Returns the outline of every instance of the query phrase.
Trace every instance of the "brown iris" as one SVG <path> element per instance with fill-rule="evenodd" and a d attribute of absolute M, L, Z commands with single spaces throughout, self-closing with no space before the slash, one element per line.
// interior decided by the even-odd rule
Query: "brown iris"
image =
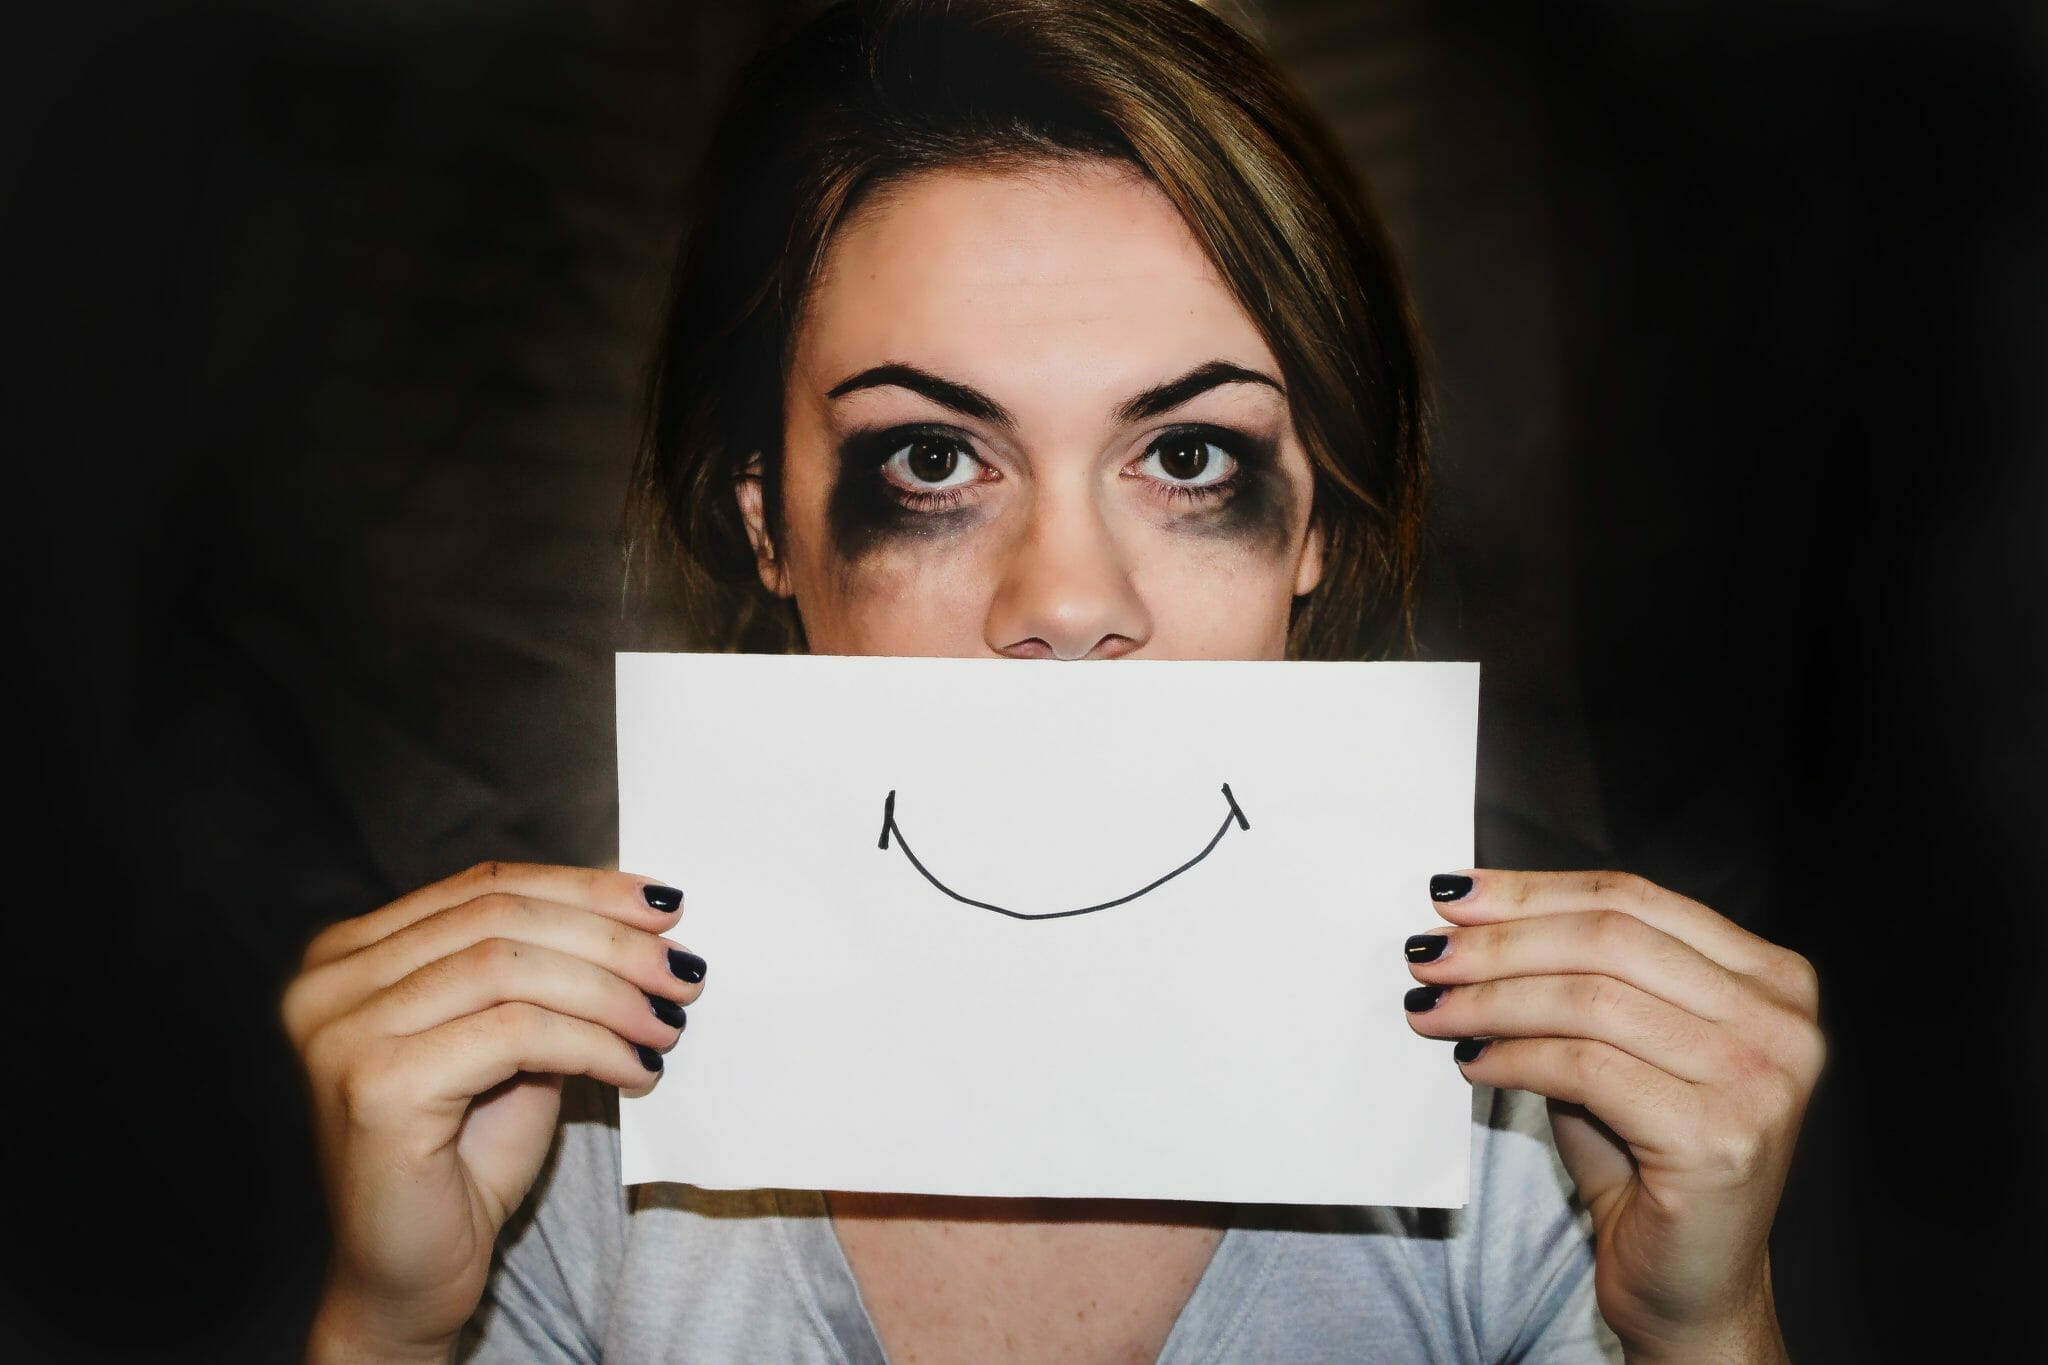
<path fill-rule="evenodd" d="M 909 474 L 920 482 L 940 483 L 949 478 L 957 469 L 959 458 L 957 450 L 947 444 L 926 440 L 917 440 L 910 445 L 906 462 Z"/>
<path fill-rule="evenodd" d="M 1178 480 L 1190 480 L 1200 477 L 1207 469 L 1210 462 L 1209 443 L 1196 437 L 1173 438 L 1157 447 L 1161 469 L 1168 477 Z"/>

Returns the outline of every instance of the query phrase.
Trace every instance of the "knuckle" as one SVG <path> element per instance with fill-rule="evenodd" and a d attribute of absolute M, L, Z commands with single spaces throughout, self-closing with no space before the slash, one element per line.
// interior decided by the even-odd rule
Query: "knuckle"
<path fill-rule="evenodd" d="M 529 903 L 522 897 L 503 891 L 489 891 L 471 898 L 450 912 L 459 916 L 463 929 L 480 937 L 499 936 L 489 933 L 493 929 L 506 927 L 527 917 L 530 911 Z"/>
<path fill-rule="evenodd" d="M 490 936 L 479 940 L 464 952 L 466 969 L 475 973 L 488 983 L 502 983 L 517 970 L 522 953 L 521 945 L 517 941 L 500 936 Z"/>
<path fill-rule="evenodd" d="M 1766 1103 L 1765 1112 L 1771 1115 L 1777 1126 L 1785 1126 L 1804 1110 L 1808 1089 L 1805 1083 L 1788 1069 L 1773 1066 L 1760 1078 L 1759 1089 L 1763 1092 Z"/>
<path fill-rule="evenodd" d="M 1620 870 L 1610 870 L 1600 874 L 1601 882 L 1598 890 L 1619 900 L 1640 903 L 1649 900 L 1656 889 L 1649 881 L 1636 873 Z"/>
<path fill-rule="evenodd" d="M 1743 1183 L 1753 1179 L 1762 1168 L 1767 1147 L 1761 1134 L 1747 1125 L 1725 1124 L 1707 1126 L 1699 1137 L 1697 1159 L 1702 1166 L 1734 1183 Z"/>
<path fill-rule="evenodd" d="M 308 1075 L 318 1084 L 340 1079 L 346 1068 L 347 1052 L 344 1040 L 336 1023 L 331 1022 L 311 1031 L 298 1046 L 299 1057 Z"/>
<path fill-rule="evenodd" d="M 402 1105 L 401 1096 L 405 1075 L 392 1050 L 386 1048 L 354 1054 L 336 1077 L 336 1093 L 345 1119 L 354 1127 L 381 1127 L 394 1116 Z"/>
<path fill-rule="evenodd" d="M 1590 883 L 1590 892 L 1595 897 L 1611 897 L 1618 900 L 1641 902 L 1649 899 L 1655 888 L 1645 878 L 1630 872 L 1619 870 L 1603 870 L 1593 874 Z"/>
<path fill-rule="evenodd" d="M 302 972 L 311 970 L 339 956 L 351 921 L 341 921 L 328 925 L 314 935 L 300 955 L 299 966 Z"/>
<path fill-rule="evenodd" d="M 1751 1050 L 1760 1065 L 1782 1070 L 1788 1075 L 1809 1084 L 1817 1078 L 1825 1059 L 1825 1038 L 1816 1022 L 1800 1011 L 1775 1005 L 1765 1013 L 1759 1035 L 1760 1040 Z"/>
<path fill-rule="evenodd" d="M 529 882 L 536 869 L 533 864 L 487 858 L 472 865 L 452 880 L 477 894 L 484 894 L 507 885 Z"/>
<path fill-rule="evenodd" d="M 1750 1041 L 1738 1039 L 1730 1043 L 1727 1050 L 1727 1067 L 1738 1083 L 1746 1087 L 1765 1084 L 1778 1073 L 1771 1056 L 1764 1048 Z"/>
<path fill-rule="evenodd" d="M 1597 1016 L 1616 1012 L 1626 1004 L 1626 992 L 1611 978 L 1599 975 L 1586 975 L 1575 979 L 1568 989 L 1574 1004 L 1585 1013 Z"/>
<path fill-rule="evenodd" d="M 525 1001 L 510 1001 L 496 1005 L 486 1012 L 487 1027 L 492 1035 L 502 1044 L 521 1051 L 530 1049 L 547 1027 L 548 1012 L 541 1007 Z"/>
<path fill-rule="evenodd" d="M 1774 982 L 1785 995 L 1806 1010 L 1817 1008 L 1819 992 L 1819 975 L 1809 959 L 1793 950 L 1779 948 L 1772 961 L 1771 968 Z"/>
<path fill-rule="evenodd" d="M 1829 1060 L 1830 1047 L 1825 1033 L 1817 1026 L 1811 1024 L 1800 1034 L 1798 1062 L 1799 1073 L 1810 1088 L 1825 1071 Z"/>
<path fill-rule="evenodd" d="M 301 975 L 289 983 L 280 998 L 278 1008 L 279 1020 L 288 1038 L 295 1047 L 302 1050 L 312 1026 L 313 1004 L 309 997 L 312 990 L 305 975 Z"/>
<path fill-rule="evenodd" d="M 1624 951 L 1635 942 L 1640 922 L 1627 912 L 1613 909 L 1603 909 L 1590 912 L 1589 931 L 1593 942 L 1604 955 L 1613 955 Z"/>
<path fill-rule="evenodd" d="M 1565 1055 L 1567 1065 L 1589 1085 L 1598 1085 L 1611 1071 L 1616 1057 L 1612 1050 L 1591 1040 L 1573 1039 L 1566 1044 Z"/>
<path fill-rule="evenodd" d="M 1827 1047 L 1825 1036 L 1817 1025 L 1802 1019 L 1785 1030 L 1776 1050 L 1782 1070 L 1798 1086 L 1802 1093 L 1810 1091 L 1826 1065 Z"/>
<path fill-rule="evenodd" d="M 500 860 L 488 859 L 474 864 L 461 875 L 461 879 L 470 883 L 488 886 L 496 884 L 504 875 L 508 866 Z"/>

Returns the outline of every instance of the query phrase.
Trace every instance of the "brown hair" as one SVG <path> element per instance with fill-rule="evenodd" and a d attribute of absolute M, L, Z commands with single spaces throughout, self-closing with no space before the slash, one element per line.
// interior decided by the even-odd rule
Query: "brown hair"
<path fill-rule="evenodd" d="M 734 483 L 758 452 L 767 508 L 778 515 L 783 384 L 803 306 L 837 224 L 879 187 L 928 170 L 1109 157 L 1140 167 L 1178 209 L 1275 354 L 1289 389 L 1292 417 L 1314 469 L 1314 514 L 1326 537 L 1320 586 L 1295 604 L 1288 651 L 1295 658 L 1381 657 L 1410 650 L 1426 479 L 1425 383 L 1412 312 L 1384 233 L 1361 186 L 1325 125 L 1255 40 L 1190 0 L 842 0 L 816 13 L 746 66 L 729 96 L 691 189 L 692 229 L 679 258 L 650 381 L 648 419 L 637 482 L 642 508 L 679 545 L 699 642 L 712 647 L 773 650 L 801 647 L 794 610 L 760 586 Z"/>

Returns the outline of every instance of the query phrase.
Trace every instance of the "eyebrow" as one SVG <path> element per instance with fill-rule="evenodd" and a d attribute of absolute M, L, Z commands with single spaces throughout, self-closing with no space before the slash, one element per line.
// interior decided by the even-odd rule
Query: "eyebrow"
<path fill-rule="evenodd" d="M 973 388 L 906 363 L 889 363 L 865 369 L 834 386 L 825 396 L 835 399 L 861 389 L 892 386 L 905 388 L 963 415 L 1007 428 L 1014 428 L 1014 418 L 1000 403 Z M 1221 360 L 1210 360 L 1176 378 L 1137 393 L 1120 404 L 1114 412 L 1118 422 L 1141 421 L 1172 410 L 1208 390 L 1230 383 L 1263 384 L 1284 395 L 1286 389 L 1271 376 Z"/>

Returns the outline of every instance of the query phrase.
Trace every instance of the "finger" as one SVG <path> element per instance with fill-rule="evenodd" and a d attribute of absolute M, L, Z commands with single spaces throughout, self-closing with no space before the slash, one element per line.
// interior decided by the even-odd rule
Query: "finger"
<path fill-rule="evenodd" d="M 352 1114 L 367 1124 L 402 1123 L 421 1111 L 461 1112 L 477 1096 L 520 1074 L 585 1075 L 633 1094 L 650 1089 L 661 1073 L 661 1056 L 627 1042 L 605 1027 L 523 1002 L 507 1002 L 399 1040 L 356 1068 L 346 1090 Z"/>
<path fill-rule="evenodd" d="M 1406 1003 L 1410 1026 L 1425 1036 L 1449 1039 L 1473 1037 L 1575 1037 L 1604 1042 L 1685 1082 L 1710 1082 L 1726 1074 L 1731 1047 L 1729 1038 L 1712 1024 L 1626 982 L 1599 974 L 1507 978 L 1446 989 L 1427 985 L 1409 992 Z"/>
<path fill-rule="evenodd" d="M 687 1005 L 700 995 L 706 967 L 702 959 L 654 933 L 584 909 L 505 893 L 492 893 L 436 913 L 358 951 L 300 975 L 288 989 L 284 1009 L 287 1027 L 294 1038 L 302 1038 L 427 964 L 454 955 L 486 939 L 502 937 L 586 959 L 646 992 Z"/>
<path fill-rule="evenodd" d="M 1410 939 L 1410 974 L 1428 984 L 1461 985 L 1499 978 L 1597 973 L 1617 978 L 1708 1021 L 1722 1022 L 1762 1004 L 1745 979 L 1646 921 L 1621 911 L 1601 910 L 1445 928 Z M 1417 960 L 1421 953 L 1435 952 L 1431 960 Z"/>
<path fill-rule="evenodd" d="M 349 1022 L 367 1036 L 395 1037 L 416 1034 L 502 1003 L 525 1002 L 604 1026 L 626 1040 L 665 1052 L 675 1045 L 687 1020 L 683 1007 L 671 1000 L 642 992 L 618 976 L 582 958 L 510 939 L 490 938 L 422 967 L 368 999 Z"/>
<path fill-rule="evenodd" d="M 1603 909 L 1628 913 L 1684 942 L 1730 970 L 1756 976 L 1780 949 L 1702 904 L 1629 873 L 1605 871 L 1575 872 L 1529 872 L 1476 868 L 1465 875 L 1470 878 L 1470 890 L 1438 903 L 1439 911 L 1456 923 L 1483 923 Z M 1432 879 L 1432 899 L 1436 898 L 1438 882 Z"/>
<path fill-rule="evenodd" d="M 441 911 L 488 894 L 508 894 L 571 905 L 615 918 L 628 924 L 671 926 L 681 909 L 682 892 L 642 876 L 593 868 L 491 861 L 480 863 L 461 873 L 423 887 L 371 913 L 337 923 L 320 933 L 306 951 L 304 966 L 315 967 L 361 949 Z"/>
<path fill-rule="evenodd" d="M 1584 1038 L 1541 1037 L 1537 1038 L 1504 1038 L 1461 1046 L 1458 1064 L 1469 1080 L 1498 1088 L 1524 1090 L 1569 1103 L 1582 1105 L 1640 1154 L 1676 1159 L 1704 1110 L 1704 1091 L 1606 1042 Z"/>

